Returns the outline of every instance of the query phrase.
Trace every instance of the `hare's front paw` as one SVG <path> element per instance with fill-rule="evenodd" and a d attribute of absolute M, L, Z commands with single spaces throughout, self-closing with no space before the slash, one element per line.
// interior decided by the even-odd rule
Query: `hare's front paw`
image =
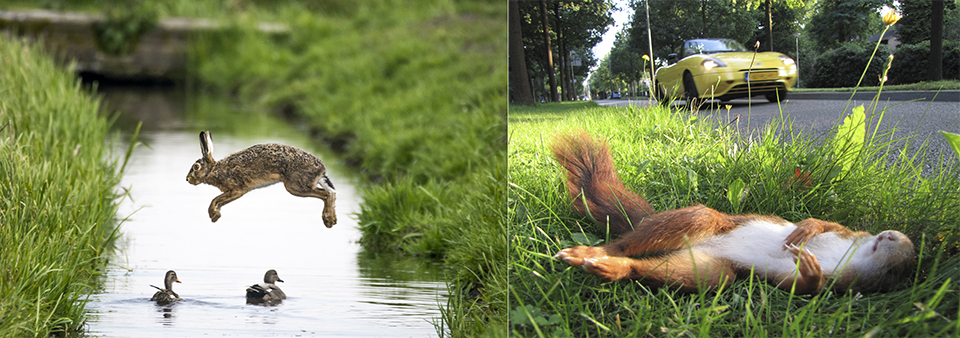
<path fill-rule="evenodd" d="M 331 213 L 327 214 L 323 214 L 322 218 L 323 218 L 324 225 L 328 228 L 332 228 L 337 222 L 337 218 L 335 213 Z"/>

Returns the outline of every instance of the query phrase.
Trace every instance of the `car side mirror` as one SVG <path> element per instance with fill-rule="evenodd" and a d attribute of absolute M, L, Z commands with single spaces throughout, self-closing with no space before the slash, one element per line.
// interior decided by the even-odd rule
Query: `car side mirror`
<path fill-rule="evenodd" d="M 678 62 L 677 55 L 676 53 L 669 53 L 667 57 L 669 63 L 672 64 Z"/>

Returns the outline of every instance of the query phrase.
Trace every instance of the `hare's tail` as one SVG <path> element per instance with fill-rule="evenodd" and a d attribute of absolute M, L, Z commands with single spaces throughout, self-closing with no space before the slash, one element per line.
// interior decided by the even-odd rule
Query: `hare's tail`
<path fill-rule="evenodd" d="M 335 188 L 328 176 L 325 174 L 318 180 L 322 189 L 332 192 L 336 192 Z"/>

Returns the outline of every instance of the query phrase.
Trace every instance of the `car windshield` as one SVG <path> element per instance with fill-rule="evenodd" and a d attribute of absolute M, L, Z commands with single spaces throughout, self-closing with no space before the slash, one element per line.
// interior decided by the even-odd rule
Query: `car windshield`
<path fill-rule="evenodd" d="M 723 52 L 747 52 L 746 48 L 741 44 L 735 40 L 731 39 L 699 39 L 695 40 L 689 40 L 685 42 L 684 51 L 684 55 L 687 56 L 697 54 L 709 54 Z"/>

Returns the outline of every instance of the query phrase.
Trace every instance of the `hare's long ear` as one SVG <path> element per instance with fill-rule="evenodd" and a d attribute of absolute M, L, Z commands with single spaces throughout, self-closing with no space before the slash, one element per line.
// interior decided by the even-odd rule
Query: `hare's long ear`
<path fill-rule="evenodd" d="M 214 163 L 215 161 L 212 155 L 212 150 L 213 148 L 211 135 L 209 131 L 204 131 L 200 133 L 200 142 L 203 159 L 209 163 Z"/>

